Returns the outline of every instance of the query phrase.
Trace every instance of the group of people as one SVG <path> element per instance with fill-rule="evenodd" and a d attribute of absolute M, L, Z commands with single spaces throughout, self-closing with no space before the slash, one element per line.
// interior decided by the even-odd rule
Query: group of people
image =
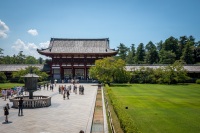
<path fill-rule="evenodd" d="M 19 109 L 18 116 L 23 116 L 23 99 L 22 96 L 18 102 L 18 107 Z M 8 123 L 8 119 L 9 111 L 10 107 L 8 103 L 7 102 L 6 106 L 3 107 L 5 118 L 5 122 Z"/>
<path fill-rule="evenodd" d="M 5 102 L 6 100 L 7 99 L 10 97 L 13 97 L 14 95 L 18 96 L 23 95 L 24 89 L 24 87 L 20 86 L 16 87 L 10 88 L 9 89 L 5 89 L 1 90 L 1 93 L 4 98 Z"/>
<path fill-rule="evenodd" d="M 65 100 L 66 96 L 68 100 L 72 89 L 73 87 L 73 91 L 76 95 L 77 94 L 77 90 L 78 88 L 76 84 L 72 84 L 74 85 L 65 86 L 67 85 L 59 85 L 58 90 L 60 95 L 61 93 L 63 96 L 64 101 Z M 84 86 L 83 85 L 79 85 L 79 93 L 80 95 L 84 95 Z"/>
<path fill-rule="evenodd" d="M 62 85 L 63 86 L 59 85 L 58 90 L 59 90 L 59 94 L 62 94 L 63 96 L 64 101 L 67 96 L 67 99 L 69 99 L 69 97 L 71 90 L 71 85 L 67 87 L 65 84 L 64 86 Z"/>
<path fill-rule="evenodd" d="M 52 84 L 48 83 L 46 84 L 44 84 L 43 87 L 44 91 L 46 88 L 48 92 L 49 88 L 52 92 L 53 91 L 55 86 L 56 86 L 56 84 Z M 43 85 L 38 85 L 39 90 L 41 90 L 42 86 Z"/>
<path fill-rule="evenodd" d="M 68 100 L 72 89 L 73 87 L 73 91 L 76 95 L 77 93 L 77 89 L 78 87 L 79 89 L 79 93 L 80 95 L 84 95 L 84 87 L 83 85 L 79 85 L 79 87 L 74 83 L 76 82 L 72 82 L 73 85 L 65 86 L 67 85 L 59 85 L 58 90 L 59 88 L 59 94 L 62 94 L 63 96 L 64 101 L 66 97 Z M 18 96 L 23 95 L 24 89 L 24 87 L 16 87 L 9 89 L 5 89 L 1 90 L 2 96 L 6 98 L 4 99 L 11 97 L 15 94 Z M 22 96 L 19 100 L 18 105 L 18 110 L 19 108 L 18 115 L 19 116 L 23 116 L 23 99 Z M 9 111 L 10 108 L 8 103 L 7 102 L 6 106 L 3 107 L 5 118 L 5 122 L 8 123 L 8 119 Z M 54 84 L 44 84 L 44 91 L 46 87 L 48 91 L 49 87 L 53 92 L 54 86 L 55 88 Z M 39 86 L 39 87 L 41 91 L 41 86 Z"/>

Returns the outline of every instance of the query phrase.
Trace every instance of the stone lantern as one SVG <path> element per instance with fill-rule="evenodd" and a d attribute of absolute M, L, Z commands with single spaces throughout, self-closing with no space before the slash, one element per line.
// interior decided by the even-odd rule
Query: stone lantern
<path fill-rule="evenodd" d="M 37 84 L 39 76 L 35 74 L 29 73 L 27 74 L 24 76 L 23 76 L 25 79 L 25 91 L 28 91 L 29 93 L 29 99 L 33 99 L 33 92 L 36 91 L 37 91 Z"/>
<path fill-rule="evenodd" d="M 25 81 L 25 91 L 28 91 L 29 92 L 29 96 L 23 96 L 23 108 L 38 108 L 47 107 L 51 106 L 51 97 L 49 96 L 37 95 L 33 96 L 33 92 L 36 91 L 37 91 L 37 84 L 39 76 L 35 74 L 32 73 L 32 68 L 30 72 L 31 73 L 29 73 L 24 76 L 21 77 L 24 77 Z M 18 104 L 19 100 L 21 97 L 22 96 L 15 96 L 17 97 L 9 98 L 10 102 L 13 102 L 13 106 L 11 107 L 15 108 L 18 108 Z"/>

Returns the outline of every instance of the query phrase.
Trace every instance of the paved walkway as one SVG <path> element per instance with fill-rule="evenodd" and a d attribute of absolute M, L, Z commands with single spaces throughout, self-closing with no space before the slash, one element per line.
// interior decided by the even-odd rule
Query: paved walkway
<path fill-rule="evenodd" d="M 85 95 L 81 95 L 73 93 L 70 94 L 70 100 L 63 100 L 62 95 L 58 93 L 58 83 L 53 92 L 51 91 L 43 90 L 34 92 L 34 95 L 44 95 L 52 97 L 51 101 L 52 105 L 50 107 L 33 109 L 24 109 L 24 116 L 18 116 L 18 109 L 11 108 L 9 113 L 10 113 L 8 118 L 9 122 L 8 124 L 4 124 L 5 118 L 3 112 L 3 107 L 6 103 L 13 104 L 9 102 L 9 100 L 5 101 L 1 97 L 0 102 L 0 108 L 2 109 L 0 112 L 0 133 L 77 133 L 81 130 L 85 131 L 85 133 L 89 133 L 91 128 L 93 113 L 97 90 L 97 86 L 93 84 L 82 84 L 85 89 Z"/>

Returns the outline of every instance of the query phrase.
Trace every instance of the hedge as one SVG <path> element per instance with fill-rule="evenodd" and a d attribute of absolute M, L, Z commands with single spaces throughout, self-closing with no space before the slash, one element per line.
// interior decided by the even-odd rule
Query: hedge
<path fill-rule="evenodd" d="M 197 79 L 196 82 L 198 84 L 200 84 L 200 79 Z"/>
<path fill-rule="evenodd" d="M 139 132 L 138 128 L 133 124 L 135 123 L 132 119 L 130 115 L 126 112 L 125 108 L 122 104 L 116 97 L 113 93 L 111 89 L 110 89 L 108 85 L 106 85 L 106 87 L 108 94 L 110 100 L 116 114 L 120 122 L 121 127 L 124 132 L 127 133 L 139 133 Z"/>

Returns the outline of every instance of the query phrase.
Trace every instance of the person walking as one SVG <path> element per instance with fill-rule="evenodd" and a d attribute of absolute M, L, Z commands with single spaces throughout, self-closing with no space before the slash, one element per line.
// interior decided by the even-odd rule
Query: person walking
<path fill-rule="evenodd" d="M 9 111 L 7 104 L 4 108 L 5 121 L 7 123 L 8 123 L 8 119 Z"/>
<path fill-rule="evenodd" d="M 69 95 L 70 95 L 68 88 L 67 90 L 67 99 L 69 99 Z"/>
<path fill-rule="evenodd" d="M 19 112 L 18 111 L 18 116 L 20 116 L 20 112 L 21 112 L 21 116 L 23 116 L 23 98 L 21 97 L 18 104 Z"/>

